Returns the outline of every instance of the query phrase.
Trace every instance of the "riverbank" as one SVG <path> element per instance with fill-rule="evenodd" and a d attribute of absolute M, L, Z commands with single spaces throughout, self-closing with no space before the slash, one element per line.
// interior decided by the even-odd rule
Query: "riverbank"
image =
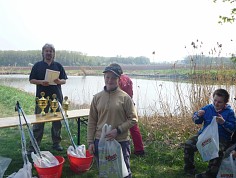
<path fill-rule="evenodd" d="M 206 81 L 204 82 L 214 81 L 225 82 L 223 81 L 236 82 L 236 74 L 235 69 L 231 68 L 221 67 L 203 66 L 199 67 L 179 64 L 178 65 L 174 64 L 159 64 L 157 65 L 126 65 L 122 66 L 124 73 L 130 76 L 138 78 L 149 78 L 169 80 L 185 80 Z M 105 66 L 64 66 L 65 69 L 68 76 L 101 76 Z M 0 66 L 0 75 L 4 75 L 19 74 L 29 75 L 31 70 L 32 66 L 23 67 L 9 66 Z"/>
<path fill-rule="evenodd" d="M 173 66 L 171 65 L 158 65 L 154 66 L 146 65 L 140 66 L 142 65 L 138 66 L 122 66 L 124 73 L 132 77 L 141 78 L 146 78 L 163 79 L 167 80 L 180 79 L 186 79 L 187 75 L 183 74 L 175 73 L 169 71 L 173 70 Z M 102 71 L 103 73 L 104 66 L 85 66 L 81 67 L 71 66 L 66 66 L 64 67 L 68 76 L 99 76 L 103 75 Z M 0 67 L 0 75 L 14 75 L 18 74 L 29 75 L 32 67 L 27 66 L 29 67 Z"/>

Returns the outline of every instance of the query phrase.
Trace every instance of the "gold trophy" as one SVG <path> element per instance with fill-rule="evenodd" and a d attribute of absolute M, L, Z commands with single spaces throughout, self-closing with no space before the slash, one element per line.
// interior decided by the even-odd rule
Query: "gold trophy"
<path fill-rule="evenodd" d="M 58 107 L 58 103 L 56 99 L 57 95 L 55 94 L 52 95 L 53 100 L 50 99 L 49 102 L 50 102 L 50 106 L 53 111 L 53 115 L 56 116 L 57 116 L 56 111 Z"/>
<path fill-rule="evenodd" d="M 68 117 L 67 110 L 68 112 L 70 102 L 68 100 L 68 96 L 65 96 L 63 101 L 62 106 L 65 112 L 66 117 Z"/>
<path fill-rule="evenodd" d="M 46 92 L 41 92 L 40 95 L 43 96 L 39 99 L 40 98 L 36 97 L 36 102 L 37 100 L 38 105 L 41 109 L 42 110 L 41 113 L 42 116 L 45 116 L 46 114 L 44 110 L 47 106 L 48 105 L 49 97 L 48 96 L 45 98 L 44 99 L 45 93 Z"/>

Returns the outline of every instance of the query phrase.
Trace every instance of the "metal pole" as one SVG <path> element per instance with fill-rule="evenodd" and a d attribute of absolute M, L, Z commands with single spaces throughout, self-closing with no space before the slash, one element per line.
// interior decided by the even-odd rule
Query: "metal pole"
<path fill-rule="evenodd" d="M 80 131 L 81 120 L 79 116 L 77 122 L 78 129 L 77 138 L 77 144 L 80 145 L 80 133 L 81 129 Z"/>

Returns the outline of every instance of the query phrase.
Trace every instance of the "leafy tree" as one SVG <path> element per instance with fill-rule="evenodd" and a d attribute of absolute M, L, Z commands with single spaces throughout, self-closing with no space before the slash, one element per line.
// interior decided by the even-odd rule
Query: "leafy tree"
<path fill-rule="evenodd" d="M 220 24 L 225 23 L 229 23 L 227 22 L 232 23 L 235 21 L 236 9 L 236 8 L 232 8 L 230 14 L 230 16 L 220 16 L 222 15 L 219 16 L 220 20 L 219 23 L 222 23 Z M 236 2 L 235 0 L 222 0 L 222 2 L 225 2 L 233 4 Z M 217 1 L 218 0 L 214 0 L 212 1 L 216 3 Z"/>

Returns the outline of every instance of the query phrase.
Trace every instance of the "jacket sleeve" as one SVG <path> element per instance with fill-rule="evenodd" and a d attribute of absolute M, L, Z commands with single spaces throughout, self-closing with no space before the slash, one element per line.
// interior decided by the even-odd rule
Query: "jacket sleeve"
<path fill-rule="evenodd" d="M 136 110 L 133 102 L 131 98 L 129 97 L 127 97 L 126 104 L 124 110 L 125 108 L 126 118 L 127 116 L 127 121 L 122 123 L 119 127 L 119 128 L 121 131 L 122 132 L 129 129 L 134 126 L 134 125 L 138 123 L 138 118 Z"/>
<path fill-rule="evenodd" d="M 192 119 L 195 124 L 202 124 L 204 122 L 205 118 L 206 117 L 204 117 L 206 113 L 209 108 L 209 105 L 207 105 L 203 107 L 199 110 L 204 110 L 205 112 L 205 114 L 203 116 L 199 117 L 198 115 L 198 111 L 194 112 Z"/>
<path fill-rule="evenodd" d="M 96 129 L 97 122 L 98 118 L 98 114 L 95 103 L 95 98 L 93 98 L 90 108 L 90 111 L 88 119 L 87 132 L 87 141 L 88 143 L 92 143 L 94 141 Z"/>
<path fill-rule="evenodd" d="M 236 120 L 234 111 L 230 111 L 227 118 L 224 118 L 225 120 L 224 124 L 220 125 L 228 131 L 228 132 L 233 133 L 236 129 Z"/>
<path fill-rule="evenodd" d="M 197 110 L 196 112 L 194 112 L 192 119 L 195 124 L 202 124 L 204 120 L 203 117 L 199 117 L 198 114 Z"/>
<path fill-rule="evenodd" d="M 195 124 L 202 124 L 203 123 L 205 119 L 204 120 L 204 115 L 200 117 L 198 115 L 198 111 L 194 112 L 192 119 Z M 200 109 L 203 110 L 206 112 L 206 108 L 204 107 Z"/>

